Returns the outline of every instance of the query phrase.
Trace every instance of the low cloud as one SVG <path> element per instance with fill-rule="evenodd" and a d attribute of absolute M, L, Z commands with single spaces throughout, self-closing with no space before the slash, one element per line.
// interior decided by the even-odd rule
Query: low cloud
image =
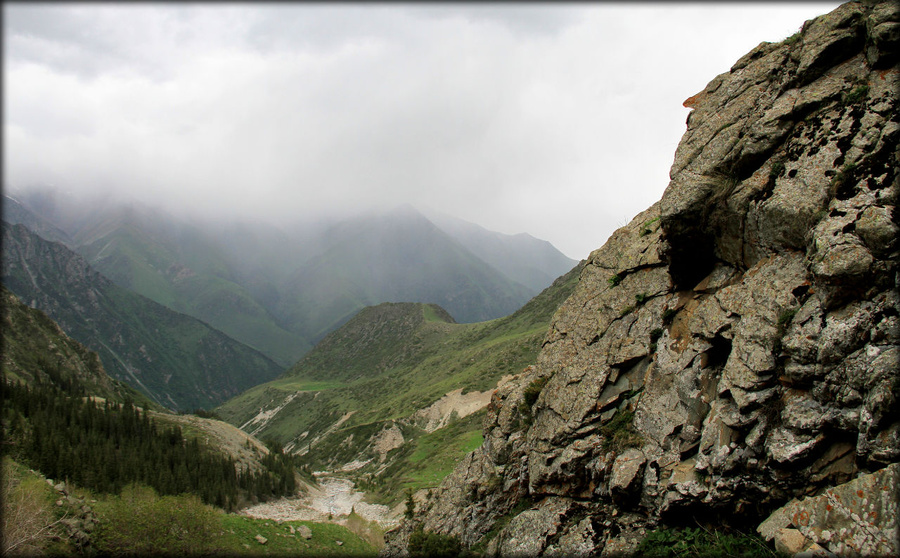
<path fill-rule="evenodd" d="M 232 217 L 297 218 L 333 210 L 405 203 L 438 209 L 504 233 L 526 232 L 549 240 L 571 257 L 584 258 L 615 229 L 661 196 L 687 112 L 680 104 L 761 40 L 778 41 L 797 30 L 804 20 L 829 11 L 838 4 L 704 4 L 442 5 L 58 4 L 4 4 L 4 186 L 18 188 L 47 182 L 78 192 L 114 192 L 152 203 Z"/>

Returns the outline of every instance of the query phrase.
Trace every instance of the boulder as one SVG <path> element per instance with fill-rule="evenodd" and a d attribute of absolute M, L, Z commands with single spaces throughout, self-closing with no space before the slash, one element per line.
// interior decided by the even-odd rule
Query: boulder
<path fill-rule="evenodd" d="M 776 544 L 793 548 L 799 539 L 797 534 L 831 552 L 838 555 L 893 556 L 900 554 L 897 495 L 900 491 L 900 464 L 893 464 L 873 473 L 864 474 L 849 482 L 827 489 L 824 493 L 817 496 L 795 499 L 773 513 L 756 530 L 768 540 L 776 539 Z"/>
<path fill-rule="evenodd" d="M 646 460 L 643 453 L 638 449 L 632 448 L 627 450 L 616 458 L 612 467 L 612 472 L 609 482 L 609 491 L 614 500 L 622 502 L 631 494 L 636 486 L 639 485 L 639 477 Z"/>

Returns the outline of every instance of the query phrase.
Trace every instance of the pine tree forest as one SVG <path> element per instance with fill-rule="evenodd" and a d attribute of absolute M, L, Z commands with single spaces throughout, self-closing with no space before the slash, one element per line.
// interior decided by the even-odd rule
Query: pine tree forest
<path fill-rule="evenodd" d="M 66 387 L 39 382 L 31 386 L 2 382 L 3 400 L 2 417 L 5 428 L 3 453 L 41 472 L 49 478 L 63 480 L 101 492 L 118 494 L 125 485 L 137 482 L 152 487 L 161 495 L 196 494 L 205 502 L 228 511 L 236 509 L 240 501 L 261 501 L 296 492 L 294 466 L 291 457 L 274 448 L 262 460 L 264 471 L 254 471 L 237 466 L 234 459 L 209 450 L 195 438 L 187 439 L 178 425 L 162 427 L 147 413 L 128 401 L 121 405 L 107 401 L 100 403 L 80 396 L 77 389 L 65 392 Z"/>

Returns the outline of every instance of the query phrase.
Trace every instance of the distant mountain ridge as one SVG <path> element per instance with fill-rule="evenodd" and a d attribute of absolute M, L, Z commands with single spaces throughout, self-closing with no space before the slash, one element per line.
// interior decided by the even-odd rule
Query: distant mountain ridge
<path fill-rule="evenodd" d="M 322 316 L 311 321 L 313 325 L 328 324 L 323 327 L 302 330 L 311 338 L 317 340 L 352 316 L 363 307 L 384 302 L 417 302 L 438 304 L 447 310 L 457 321 L 465 323 L 489 320 L 511 314 L 533 296 L 529 289 L 511 280 L 469 251 L 411 207 L 405 206 L 386 213 L 372 213 L 331 227 L 324 236 L 322 252 L 311 259 L 288 280 L 283 291 L 296 294 L 293 299 L 284 301 L 285 321 L 297 323 L 305 316 Z"/>
<path fill-rule="evenodd" d="M 571 269 L 577 262 L 566 256 L 547 241 L 538 239 L 527 233 L 522 233 L 511 235 L 491 231 L 479 225 L 436 211 L 424 211 L 423 214 L 439 228 L 448 234 L 482 260 L 490 263 L 508 278 L 538 292 L 548 286 L 567 269 Z"/>
<path fill-rule="evenodd" d="M 385 302 L 418 302 L 439 304 L 459 322 L 476 322 L 502 317 L 513 312 L 576 264 L 547 243 L 524 235 L 502 235 L 450 217 L 427 217 L 409 205 L 386 212 L 373 212 L 327 223 L 299 224 L 292 231 L 265 224 L 190 222 L 139 204 L 124 205 L 111 202 L 78 200 L 59 192 L 35 190 L 16 195 L 17 201 L 4 200 L 4 219 L 40 230 L 61 231 L 55 237 L 86 258 L 93 267 L 117 283 L 170 308 L 198 318 L 288 367 L 305 354 L 313 345 L 365 307 Z"/>
<path fill-rule="evenodd" d="M 99 354 L 107 371 L 114 377 L 140 389 L 154 401 L 164 406 L 183 410 L 214 405 L 256 384 L 269 380 L 282 371 L 282 367 L 258 352 L 238 342 L 199 320 L 173 311 L 149 299 L 120 287 L 93 269 L 83 258 L 60 243 L 46 241 L 23 225 L 9 225 L 2 223 L 3 240 L 2 283 L 26 303 L 45 312 L 71 336 Z"/>

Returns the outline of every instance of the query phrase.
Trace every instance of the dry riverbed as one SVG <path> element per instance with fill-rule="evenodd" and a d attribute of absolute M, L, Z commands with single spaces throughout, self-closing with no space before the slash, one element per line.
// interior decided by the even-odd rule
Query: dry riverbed
<path fill-rule="evenodd" d="M 335 477 L 321 476 L 318 487 L 308 486 L 306 494 L 296 498 L 284 498 L 243 509 L 240 513 L 250 517 L 280 521 L 310 521 L 335 523 L 344 525 L 352 511 L 366 520 L 376 522 L 386 530 L 399 524 L 399 519 L 387 506 L 363 502 L 364 493 L 356 490 L 352 481 Z"/>

